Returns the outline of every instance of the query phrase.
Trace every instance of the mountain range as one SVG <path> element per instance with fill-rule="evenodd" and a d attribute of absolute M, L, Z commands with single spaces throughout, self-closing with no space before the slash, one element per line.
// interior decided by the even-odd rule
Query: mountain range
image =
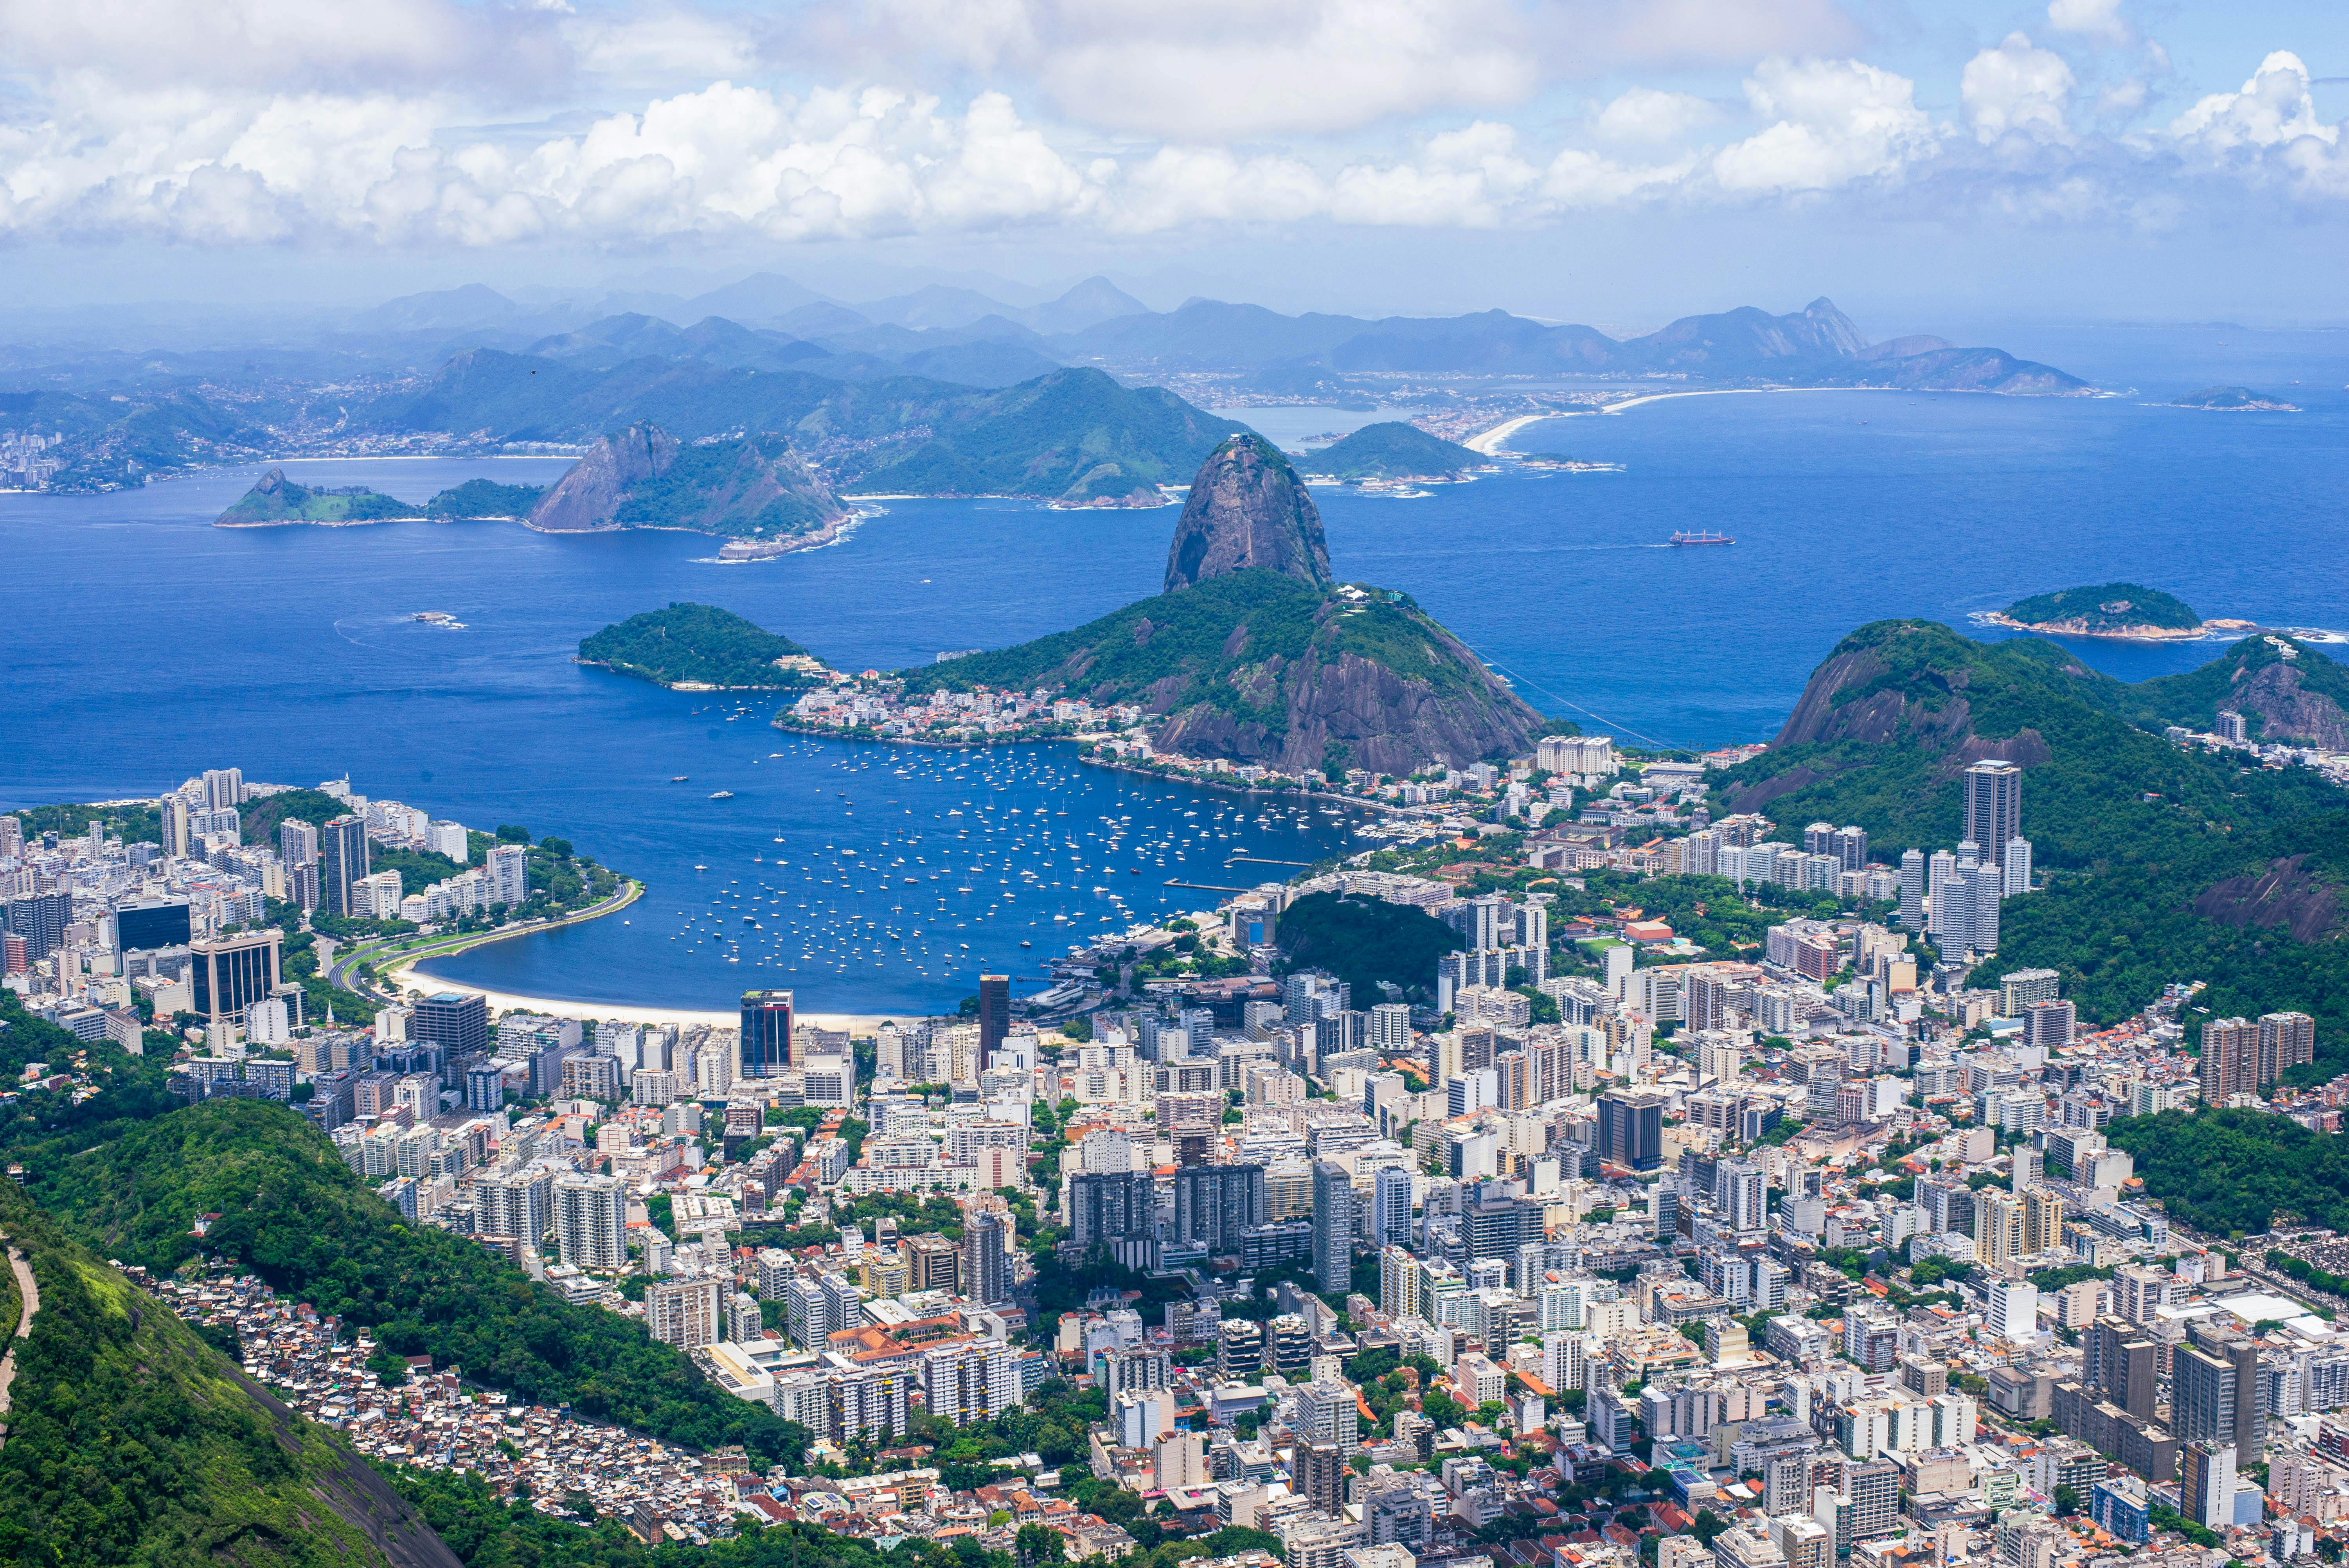
<path fill-rule="evenodd" d="M 488 346 L 609 367 L 638 354 L 695 357 L 723 365 L 803 370 L 852 378 L 906 371 L 978 385 L 1006 385 L 1058 364 L 1095 365 L 1130 377 L 1174 372 L 1244 374 L 1268 390 L 1331 391 L 1360 377 L 1418 374 L 1454 376 L 1578 375 L 2074 395 L 2089 390 L 2076 377 L 1987 347 L 1964 347 L 1925 335 L 1873 342 L 1826 297 L 1785 316 L 1751 307 L 1683 317 L 1645 335 L 1619 340 L 1588 325 L 1545 323 L 1496 309 L 1462 316 L 1366 318 L 1315 312 L 1290 317 L 1257 305 L 1194 298 L 1172 312 L 1153 312 L 1102 277 L 1088 280 L 1049 304 L 1016 308 L 968 289 L 936 286 L 854 307 L 823 298 L 769 273 L 688 300 L 629 299 L 634 308 L 574 321 L 563 312 L 529 313 L 491 291 L 461 290 L 389 302 L 368 317 L 388 326 L 429 322 L 451 332 L 448 350 Z M 528 325 L 562 319 L 564 329 L 526 336 Z"/>

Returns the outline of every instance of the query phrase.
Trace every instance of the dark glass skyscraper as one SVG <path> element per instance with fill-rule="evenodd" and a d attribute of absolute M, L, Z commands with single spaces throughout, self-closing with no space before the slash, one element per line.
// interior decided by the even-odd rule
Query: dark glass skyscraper
<path fill-rule="evenodd" d="M 979 978 L 978 1002 L 979 1062 L 981 1071 L 992 1065 L 993 1057 L 1009 1032 L 1009 979 L 1008 975 L 982 975 Z"/>
<path fill-rule="evenodd" d="M 742 1078 L 760 1078 L 780 1075 L 791 1065 L 793 1020 L 793 993 L 786 990 L 744 992 L 740 1002 L 740 1057 L 736 1077 Z"/>
<path fill-rule="evenodd" d="M 1636 1171 L 1659 1170 L 1661 1162 L 1661 1131 L 1663 1097 L 1654 1093 L 1612 1089 L 1600 1097 L 1598 1106 L 1599 1154 L 1602 1160 Z"/>
<path fill-rule="evenodd" d="M 248 1007 L 268 997 L 280 982 L 279 954 L 283 933 L 272 926 L 261 930 L 196 942 L 191 944 L 191 1007 L 194 1012 L 214 1021 L 244 1022 Z"/>
<path fill-rule="evenodd" d="M 1983 860 L 2004 867 L 2008 842 L 2021 835 L 2021 768 L 2013 762 L 1984 759 L 1965 769 L 1964 839 L 1976 844 Z"/>
<path fill-rule="evenodd" d="M 450 992 L 432 995 L 415 1003 L 408 1034 L 412 1041 L 429 1044 L 440 1049 L 443 1063 L 453 1065 L 483 1055 L 489 1050 L 490 1033 L 485 998 L 480 995 Z"/>
<path fill-rule="evenodd" d="M 347 917 L 351 914 L 350 884 L 368 875 L 369 851 L 363 819 L 351 814 L 330 819 L 319 831 L 320 899 L 327 914 Z"/>
<path fill-rule="evenodd" d="M 119 952 L 147 950 L 186 944 L 192 939 L 190 906 L 186 901 L 127 904 L 115 910 L 116 947 Z"/>

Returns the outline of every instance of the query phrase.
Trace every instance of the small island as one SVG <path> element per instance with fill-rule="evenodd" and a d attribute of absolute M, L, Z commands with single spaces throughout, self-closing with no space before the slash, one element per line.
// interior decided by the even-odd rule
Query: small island
<path fill-rule="evenodd" d="M 334 489 L 305 487 L 286 478 L 282 468 L 272 468 L 242 497 L 215 519 L 215 527 L 273 527 L 307 524 L 332 527 L 400 521 L 515 521 L 526 517 L 543 493 L 542 487 L 502 484 L 478 478 L 440 492 L 421 507 L 361 485 Z"/>
<path fill-rule="evenodd" d="M 664 609 L 638 614 L 583 639 L 576 662 L 683 690 L 741 689 L 788 690 L 806 686 L 826 672 L 821 661 L 802 645 L 730 612 L 703 604 L 673 602 Z"/>
<path fill-rule="evenodd" d="M 2238 386 L 2213 386 L 2188 393 L 2171 400 L 2171 407 L 2222 411 L 2251 411 L 2300 412 L 2299 407 L 2272 396 Z"/>
<path fill-rule="evenodd" d="M 1984 618 L 1991 624 L 2051 635 L 2099 637 L 2139 641 L 2191 640 L 2214 632 L 2252 630 L 2251 623 L 2225 619 L 2207 621 L 2176 596 L 2136 583 L 2110 583 L 2033 595 Z"/>
<path fill-rule="evenodd" d="M 1315 472 L 1347 481 L 1412 480 L 1448 480 L 1488 464 L 1489 459 L 1466 447 L 1433 436 L 1405 422 L 1391 421 L 1364 426 L 1308 459 Z"/>

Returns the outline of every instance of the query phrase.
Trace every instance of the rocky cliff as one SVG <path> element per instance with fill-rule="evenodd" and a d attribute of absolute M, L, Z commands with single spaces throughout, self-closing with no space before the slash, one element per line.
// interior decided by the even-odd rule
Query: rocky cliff
<path fill-rule="evenodd" d="M 596 439 L 584 457 L 542 496 L 526 519 L 530 528 L 553 532 L 600 531 L 620 526 L 616 520 L 621 499 L 633 486 L 667 472 L 679 449 L 675 438 L 647 420 Z"/>
<path fill-rule="evenodd" d="M 1262 568 L 1324 590 L 1333 583 L 1320 517 L 1301 478 L 1277 448 L 1259 435 L 1246 433 L 1231 436 L 1216 448 L 1195 474 L 1169 551 L 1164 586 L 1169 593 L 1232 572 Z"/>
<path fill-rule="evenodd" d="M 682 445 L 657 425 L 643 421 L 599 440 L 532 509 L 528 525 L 547 532 L 594 531 L 632 527 L 673 528 L 729 538 L 729 551 L 753 552 L 786 549 L 830 537 L 831 527 L 848 514 L 831 492 L 779 436 L 766 436 Z"/>

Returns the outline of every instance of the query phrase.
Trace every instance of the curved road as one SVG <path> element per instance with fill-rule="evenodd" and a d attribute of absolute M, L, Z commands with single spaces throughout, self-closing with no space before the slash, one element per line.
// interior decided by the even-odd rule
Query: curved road
<path fill-rule="evenodd" d="M 23 1298 L 22 1315 L 14 1337 L 18 1340 L 28 1338 L 39 1304 L 37 1285 L 27 1261 L 11 1243 L 6 1249 L 8 1261 L 16 1275 Z M 5 1418 L 10 1408 L 10 1391 L 15 1374 L 15 1346 L 13 1343 L 5 1356 L 0 1357 L 0 1418 Z M 5 1420 L 0 1420 L 0 1445 L 5 1441 Z"/>
<path fill-rule="evenodd" d="M 358 965 L 388 957 L 404 964 L 450 954 L 489 943 L 517 938 L 608 915 L 633 903 L 644 893 L 643 883 L 629 879 L 618 892 L 600 903 L 561 917 L 489 932 L 434 939 L 410 947 L 393 949 L 379 942 L 360 944 L 336 956 L 327 974 L 329 984 L 389 1006 L 398 999 L 377 985 L 360 981 L 354 972 Z"/>

